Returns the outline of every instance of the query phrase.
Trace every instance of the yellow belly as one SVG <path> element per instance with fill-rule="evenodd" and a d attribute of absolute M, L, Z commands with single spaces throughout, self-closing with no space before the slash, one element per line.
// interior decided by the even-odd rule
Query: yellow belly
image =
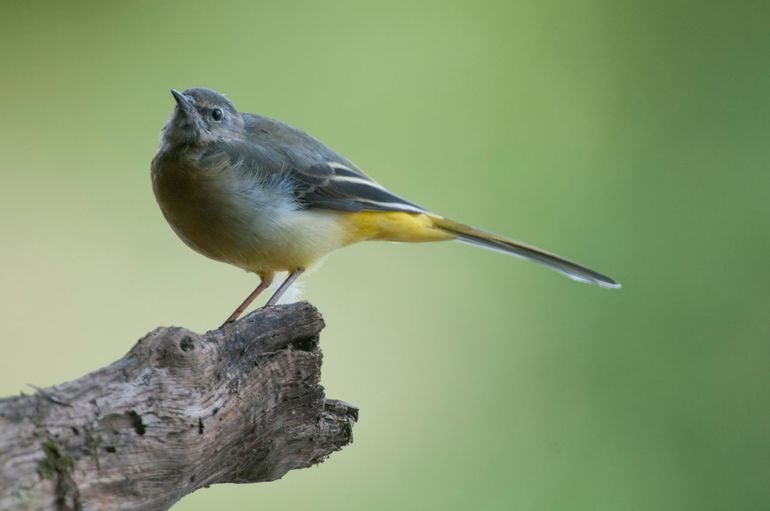
<path fill-rule="evenodd" d="M 254 249 L 238 266 L 258 273 L 273 271 L 293 271 L 299 268 L 308 268 L 317 260 L 337 249 L 357 242 L 371 240 L 380 240 L 406 242 L 423 242 L 453 239 L 452 235 L 434 227 L 432 218 L 428 215 L 399 212 L 381 212 L 369 211 L 353 213 L 314 209 L 293 211 L 281 219 L 282 227 L 275 230 L 273 236 Z"/>

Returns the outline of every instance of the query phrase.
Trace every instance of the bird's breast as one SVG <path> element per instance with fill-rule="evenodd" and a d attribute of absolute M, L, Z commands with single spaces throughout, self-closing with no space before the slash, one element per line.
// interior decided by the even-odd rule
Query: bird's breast
<path fill-rule="evenodd" d="M 339 247 L 345 242 L 344 223 L 337 212 L 298 209 L 291 193 L 290 184 L 279 179 L 264 179 L 243 173 L 238 168 L 201 168 L 193 161 L 165 158 L 159 155 L 153 163 L 153 186 L 156 198 L 165 217 L 178 236 L 189 246 L 207 257 L 232 264 L 252 272 L 290 271 L 300 267 L 307 268 L 318 258 Z"/>

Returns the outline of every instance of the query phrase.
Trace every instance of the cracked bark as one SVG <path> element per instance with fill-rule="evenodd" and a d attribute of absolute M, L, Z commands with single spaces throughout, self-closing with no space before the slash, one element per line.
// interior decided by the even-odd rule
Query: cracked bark
<path fill-rule="evenodd" d="M 159 328 L 143 337 L 121 360 L 73 381 L 37 391 L 35 395 L 0 399 L 0 510 L 164 510 L 195 489 L 219 483 L 245 483 L 277 480 L 290 470 L 315 465 L 350 442 L 358 409 L 344 402 L 326 399 L 319 382 L 322 357 L 317 341 L 324 322 L 317 310 L 306 302 L 260 310 L 229 326 L 201 335 L 179 327 Z"/>

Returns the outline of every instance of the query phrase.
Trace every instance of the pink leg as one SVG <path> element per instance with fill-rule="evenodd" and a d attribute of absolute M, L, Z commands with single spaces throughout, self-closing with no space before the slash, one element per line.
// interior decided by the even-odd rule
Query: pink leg
<path fill-rule="evenodd" d="M 305 270 L 303 268 L 299 268 L 294 271 L 289 274 L 289 275 L 268 301 L 265 306 L 270 306 L 275 305 L 284 293 Z"/>
<path fill-rule="evenodd" d="M 236 320 L 253 301 L 260 294 L 271 285 L 273 278 L 273 274 L 268 274 L 266 275 L 260 275 L 260 283 L 256 288 L 228 318 L 223 324 L 223 326 Z"/>

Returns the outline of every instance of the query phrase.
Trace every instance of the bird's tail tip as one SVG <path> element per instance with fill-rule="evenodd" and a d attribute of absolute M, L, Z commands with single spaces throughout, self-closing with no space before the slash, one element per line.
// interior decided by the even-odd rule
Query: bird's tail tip
<path fill-rule="evenodd" d="M 593 284 L 606 289 L 621 289 L 621 284 L 610 277 L 568 260 L 535 247 L 509 239 L 504 237 L 436 216 L 432 216 L 434 227 L 454 235 L 457 240 L 474 245 L 530 260 L 548 267 L 578 282 Z"/>

